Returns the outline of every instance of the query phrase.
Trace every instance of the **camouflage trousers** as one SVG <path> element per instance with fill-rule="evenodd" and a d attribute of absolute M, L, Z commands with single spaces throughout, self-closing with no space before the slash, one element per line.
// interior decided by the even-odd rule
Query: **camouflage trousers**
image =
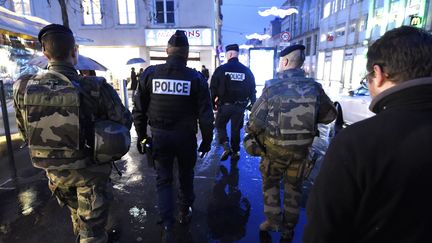
<path fill-rule="evenodd" d="M 264 156 L 261 161 L 259 167 L 262 177 L 263 185 L 264 213 L 268 221 L 279 223 L 282 221 L 284 229 L 289 232 L 292 232 L 298 221 L 301 198 L 301 186 L 303 179 L 303 169 L 305 165 L 305 160 L 307 153 L 293 153 L 283 159 Z M 281 181 L 283 181 L 284 189 L 283 212 L 281 206 L 280 189 Z"/>
<path fill-rule="evenodd" d="M 79 243 L 105 243 L 109 239 L 105 229 L 108 219 L 110 203 L 112 199 L 112 185 L 109 177 L 111 170 L 111 164 L 106 164 L 99 166 L 95 166 L 83 169 L 75 170 L 48 170 L 47 175 L 49 182 L 49 188 L 56 197 L 59 203 L 62 207 L 66 205 L 70 209 L 74 233 L 79 239 Z"/>

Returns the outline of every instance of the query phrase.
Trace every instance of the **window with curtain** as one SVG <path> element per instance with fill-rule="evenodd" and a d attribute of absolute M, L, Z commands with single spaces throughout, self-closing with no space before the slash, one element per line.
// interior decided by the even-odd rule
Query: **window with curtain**
<path fill-rule="evenodd" d="M 173 24 L 174 22 L 174 0 L 155 0 L 155 23 L 160 24 Z"/>
<path fill-rule="evenodd" d="M 101 25 L 102 23 L 102 1 L 100 0 L 82 0 L 81 2 L 83 9 L 83 24 L 86 25 Z"/>
<path fill-rule="evenodd" d="M 119 24 L 122 25 L 131 25 L 136 24 L 136 11 L 135 0 L 117 0 L 118 13 L 119 19 Z"/>
<path fill-rule="evenodd" d="M 15 12 L 24 15 L 31 15 L 30 0 L 13 0 L 13 4 L 14 10 Z"/>

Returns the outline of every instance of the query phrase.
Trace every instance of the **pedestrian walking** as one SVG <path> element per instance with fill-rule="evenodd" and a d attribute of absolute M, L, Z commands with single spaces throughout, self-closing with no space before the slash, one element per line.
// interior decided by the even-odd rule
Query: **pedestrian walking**
<path fill-rule="evenodd" d="M 188 224 L 192 216 L 192 208 L 195 197 L 193 185 L 194 169 L 197 157 L 197 141 L 196 136 L 198 124 L 202 135 L 202 141 L 198 149 L 199 152 L 205 153 L 210 150 L 213 133 L 213 115 L 207 82 L 200 73 L 186 66 L 189 50 L 188 39 L 183 31 L 177 30 L 168 41 L 167 51 L 168 57 L 165 64 L 150 66 L 146 69 L 140 79 L 137 93 L 134 99 L 133 117 L 136 130 L 138 135 L 137 148 L 140 153 L 145 153 L 143 141 L 147 138 L 147 124 L 150 125 L 152 140 L 152 149 L 151 156 L 154 161 L 157 176 L 156 180 L 158 197 L 158 207 L 163 227 L 162 242 L 174 242 L 173 228 L 175 222 L 173 200 L 173 166 L 175 157 L 178 163 L 180 188 L 178 199 L 178 215 L 177 219 L 180 224 Z"/>
<path fill-rule="evenodd" d="M 432 196 L 426 190 L 432 186 L 430 178 L 432 167 L 430 150 L 432 143 L 430 135 L 432 131 L 432 35 L 423 29 L 407 26 L 403 26 L 388 31 L 368 48 L 366 68 L 368 72 L 365 77 L 372 97 L 369 109 L 377 115 L 352 125 L 340 132 L 331 143 L 307 204 L 307 222 L 303 242 L 309 243 L 340 242 L 431 242 L 430 229 L 432 228 L 431 215 Z"/>
<path fill-rule="evenodd" d="M 206 67 L 205 65 L 202 65 L 201 73 L 203 74 L 206 79 L 207 80 L 208 80 L 210 76 L 209 71 Z"/>
<path fill-rule="evenodd" d="M 78 53 L 72 31 L 67 27 L 55 24 L 43 27 L 38 36 L 44 54 L 48 59 L 48 70 L 44 70 L 35 75 L 29 75 L 21 76 L 14 85 L 14 98 L 18 128 L 23 138 L 28 145 L 32 162 L 34 166 L 45 170 L 49 181 L 49 187 L 61 206 L 65 205 L 70 209 L 74 233 L 77 235 L 77 242 L 94 243 L 107 242 L 108 236 L 105 227 L 107 223 L 109 207 L 112 196 L 112 188 L 110 177 L 112 162 L 127 152 L 130 144 L 130 137 L 129 130 L 132 123 L 131 114 L 122 104 L 117 94 L 104 78 L 92 76 L 85 77 L 79 76 L 74 66 L 77 62 Z"/>
<path fill-rule="evenodd" d="M 305 58 L 303 45 L 293 45 L 286 48 L 280 53 L 279 66 L 279 78 L 267 81 L 261 96 L 253 106 L 246 129 L 249 137 L 256 139 L 257 144 L 262 146 L 260 154 L 251 153 L 262 156 L 259 167 L 262 176 L 265 220 L 260 226 L 260 231 L 278 231 L 282 233 L 282 242 L 292 242 L 294 229 L 299 217 L 301 194 L 301 188 L 308 149 L 311 145 L 315 136 L 318 136 L 317 123 L 329 123 L 336 118 L 336 110 L 333 104 L 320 85 L 314 79 L 305 77 L 305 73 L 301 68 Z M 284 191 L 283 209 L 281 209 L 280 188 L 281 181 L 283 181 Z M 245 150 L 250 151 L 247 145 Z M 250 144 L 246 140 L 244 144 Z"/>
<path fill-rule="evenodd" d="M 231 155 L 233 160 L 239 160 L 240 156 L 240 131 L 243 126 L 244 112 L 247 106 L 252 106 L 256 100 L 255 80 L 253 75 L 249 68 L 240 63 L 238 58 L 239 52 L 239 47 L 236 43 L 226 46 L 226 57 L 229 62 L 217 68 L 212 76 L 210 86 L 213 105 L 213 109 L 217 110 L 215 126 L 217 130 L 219 143 L 223 145 L 224 151 L 220 158 L 223 162 Z M 228 122 L 231 122 L 231 140 L 229 139 L 226 128 Z"/>
<path fill-rule="evenodd" d="M 135 94 L 135 90 L 136 92 L 138 81 L 138 77 L 140 77 L 136 74 L 135 69 L 133 66 L 131 69 L 130 80 L 131 78 L 131 84 L 130 88 L 132 91 L 132 98 Z"/>

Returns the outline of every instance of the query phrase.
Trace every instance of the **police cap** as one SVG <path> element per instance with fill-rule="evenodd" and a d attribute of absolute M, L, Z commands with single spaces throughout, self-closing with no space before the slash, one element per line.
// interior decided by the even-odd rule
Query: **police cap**
<path fill-rule="evenodd" d="M 283 50 L 280 53 L 279 57 L 282 57 L 287 55 L 292 52 L 296 50 L 304 50 L 305 48 L 305 46 L 300 44 L 295 44 L 297 45 L 292 45 L 287 47 Z"/>
<path fill-rule="evenodd" d="M 227 45 L 225 48 L 226 53 L 227 52 L 232 50 L 235 51 L 239 52 L 239 46 L 236 44 L 229 44 L 231 45 Z"/>
<path fill-rule="evenodd" d="M 56 24 L 50 24 L 41 29 L 38 35 L 38 39 L 41 44 L 41 42 L 43 37 L 44 37 L 50 34 L 57 33 L 69 34 L 73 37 L 73 33 L 69 28 L 62 25 Z"/>
<path fill-rule="evenodd" d="M 176 31 L 170 38 L 168 42 L 168 43 L 170 46 L 179 47 L 185 47 L 189 46 L 188 39 L 186 35 L 185 36 L 185 31 L 180 30 L 176 30 Z"/>

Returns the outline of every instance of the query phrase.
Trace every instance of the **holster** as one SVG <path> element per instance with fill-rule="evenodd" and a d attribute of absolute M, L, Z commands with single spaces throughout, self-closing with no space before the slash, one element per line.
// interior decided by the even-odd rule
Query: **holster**
<path fill-rule="evenodd" d="M 155 164 L 153 156 L 153 148 L 152 139 L 151 137 L 147 137 L 145 144 L 144 143 L 145 148 L 145 152 L 147 157 L 148 165 L 149 167 L 154 168 L 155 168 Z"/>

